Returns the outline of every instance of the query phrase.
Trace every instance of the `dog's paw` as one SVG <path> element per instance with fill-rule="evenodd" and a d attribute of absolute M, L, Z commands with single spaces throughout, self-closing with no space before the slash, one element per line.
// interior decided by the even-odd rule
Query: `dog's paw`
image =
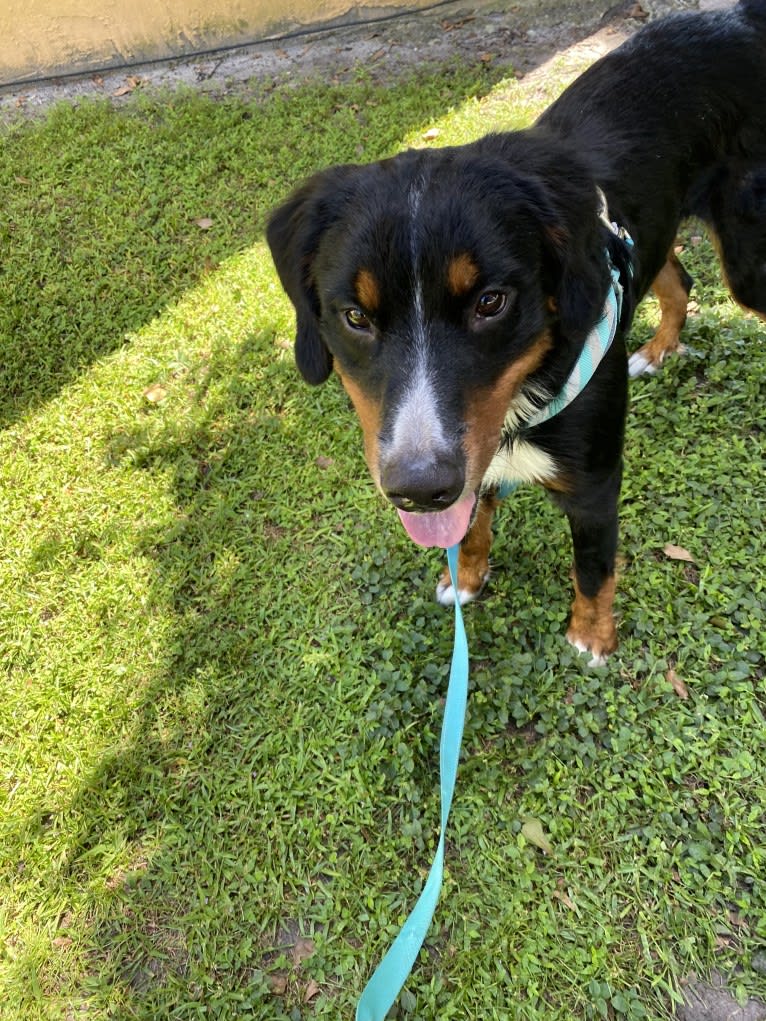
<path fill-rule="evenodd" d="M 587 635 L 570 626 L 566 636 L 569 643 L 580 653 L 591 653 L 591 658 L 588 664 L 589 667 L 600 667 L 606 664 L 608 656 L 616 650 L 618 643 L 616 629 L 612 628 L 607 634 L 593 635 Z"/>
<path fill-rule="evenodd" d="M 603 652 L 599 654 L 592 654 L 591 658 L 587 664 L 591 668 L 604 666 L 607 663 L 608 653 Z M 578 640 L 574 640 L 567 634 L 567 639 L 572 646 L 580 653 L 592 653 L 593 651 L 584 643 Z"/>
<path fill-rule="evenodd" d="M 457 597 L 460 604 L 462 606 L 476 599 L 481 593 L 490 575 L 488 567 L 486 571 L 474 578 L 469 578 L 467 584 L 459 585 L 457 592 Z M 448 569 L 444 569 L 436 589 L 436 601 L 446 607 L 454 606 L 456 599 L 456 593 Z M 459 570 L 459 582 L 463 580 L 463 572 Z"/>
<path fill-rule="evenodd" d="M 628 364 L 628 370 L 630 378 L 636 378 L 642 375 L 651 375 L 656 374 L 660 366 L 659 364 L 654 364 L 646 354 L 642 350 L 638 350 L 630 356 Z"/>
<path fill-rule="evenodd" d="M 628 366 L 629 378 L 636 378 L 642 375 L 653 375 L 658 372 L 667 356 L 671 354 L 685 354 L 685 347 L 677 342 L 671 345 L 659 346 L 651 341 L 630 355 Z"/>

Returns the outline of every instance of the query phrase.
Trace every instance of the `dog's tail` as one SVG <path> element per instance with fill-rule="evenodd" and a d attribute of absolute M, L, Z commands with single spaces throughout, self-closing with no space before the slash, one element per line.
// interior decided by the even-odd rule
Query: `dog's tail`
<path fill-rule="evenodd" d="M 766 0 L 739 0 L 739 6 L 747 18 L 753 22 L 757 23 L 760 28 L 766 27 Z"/>

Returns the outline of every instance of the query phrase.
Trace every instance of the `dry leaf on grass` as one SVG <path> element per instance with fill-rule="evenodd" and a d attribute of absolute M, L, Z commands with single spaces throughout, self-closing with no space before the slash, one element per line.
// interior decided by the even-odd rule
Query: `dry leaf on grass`
<path fill-rule="evenodd" d="M 147 401 L 151 403 L 159 403 L 165 399 L 167 395 L 167 390 L 161 384 L 157 383 L 147 388 L 144 392 L 144 396 Z"/>
<path fill-rule="evenodd" d="M 276 996 L 281 996 L 286 994 L 288 982 L 287 976 L 281 973 L 276 973 L 271 975 L 267 976 L 267 980 L 271 993 Z"/>
<path fill-rule="evenodd" d="M 306 986 L 303 995 L 303 1002 L 308 1003 L 318 995 L 320 991 L 320 987 L 316 981 L 312 980 Z"/>
<path fill-rule="evenodd" d="M 561 902 L 566 907 L 570 910 L 575 911 L 576 908 L 574 903 L 563 888 L 562 880 L 557 883 L 557 889 L 553 893 L 553 897 Z"/>
<path fill-rule="evenodd" d="M 527 818 L 524 823 L 521 831 L 523 836 L 531 843 L 543 851 L 547 855 L 553 855 L 552 848 L 543 830 L 542 824 L 540 820 L 535 818 Z"/>
<path fill-rule="evenodd" d="M 687 687 L 683 680 L 676 674 L 675 670 L 671 668 L 666 672 L 666 679 L 680 699 L 685 700 L 689 698 L 689 692 Z"/>
<path fill-rule="evenodd" d="M 294 966 L 298 967 L 304 961 L 311 957 L 315 951 L 315 946 L 314 941 L 309 938 L 300 937 L 295 944 L 293 948 L 292 957 Z"/>
<path fill-rule="evenodd" d="M 695 563 L 695 559 L 689 551 L 684 548 L 668 542 L 664 548 L 663 553 L 669 558 L 673 560 L 677 560 Z"/>

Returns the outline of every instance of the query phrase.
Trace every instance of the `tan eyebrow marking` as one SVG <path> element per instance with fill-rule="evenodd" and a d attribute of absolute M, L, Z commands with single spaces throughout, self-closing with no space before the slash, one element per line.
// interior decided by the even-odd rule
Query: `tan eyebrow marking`
<path fill-rule="evenodd" d="M 366 269 L 361 269 L 357 274 L 354 283 L 356 294 L 361 306 L 365 311 L 374 312 L 378 310 L 381 302 L 380 287 L 378 282 L 372 272 Z"/>
<path fill-rule="evenodd" d="M 473 288 L 479 277 L 479 268 L 468 253 L 462 253 L 453 257 L 449 264 L 447 272 L 447 282 L 450 292 L 456 297 L 463 297 Z"/>

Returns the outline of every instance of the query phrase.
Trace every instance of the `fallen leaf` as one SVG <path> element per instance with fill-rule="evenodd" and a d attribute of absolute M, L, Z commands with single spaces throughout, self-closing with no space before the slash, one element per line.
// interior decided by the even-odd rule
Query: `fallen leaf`
<path fill-rule="evenodd" d="M 558 900 L 566 907 L 570 910 L 575 911 L 576 909 L 574 903 L 564 890 L 557 890 L 553 892 L 553 897 Z"/>
<path fill-rule="evenodd" d="M 165 399 L 167 395 L 167 391 L 161 384 L 157 383 L 147 388 L 144 392 L 145 399 L 151 403 L 159 403 Z"/>
<path fill-rule="evenodd" d="M 522 826 L 522 835 L 531 843 L 543 851 L 545 854 L 552 855 L 552 848 L 543 830 L 542 824 L 540 820 L 535 818 L 527 818 Z"/>
<path fill-rule="evenodd" d="M 132 93 L 141 83 L 141 79 L 135 76 L 131 76 L 126 79 L 126 83 L 111 94 L 115 97 L 120 97 Z"/>
<path fill-rule="evenodd" d="M 479 60 L 485 64 L 489 63 L 493 60 L 495 55 L 491 53 L 485 52 L 479 56 Z"/>
<path fill-rule="evenodd" d="M 286 993 L 288 981 L 287 976 L 281 973 L 275 973 L 266 978 L 272 994 L 280 997 Z"/>
<path fill-rule="evenodd" d="M 676 674 L 675 670 L 671 668 L 666 672 L 665 678 L 672 687 L 675 692 L 681 699 L 685 700 L 689 698 L 689 692 L 687 687 L 683 680 Z"/>
<path fill-rule="evenodd" d="M 316 981 L 311 980 L 307 985 L 303 995 L 303 1002 L 308 1003 L 320 993 L 320 987 Z"/>
<path fill-rule="evenodd" d="M 334 462 L 333 459 L 325 456 L 318 456 L 315 461 L 316 465 L 322 470 L 325 470 L 332 466 Z"/>
<path fill-rule="evenodd" d="M 451 21 L 453 20 L 446 20 L 442 21 L 441 26 L 444 31 L 448 32 L 462 27 L 466 24 L 475 20 L 475 16 L 471 15 L 467 15 L 459 20 Z"/>
<path fill-rule="evenodd" d="M 293 948 L 292 957 L 294 966 L 298 966 L 313 955 L 315 951 L 315 946 L 314 941 L 309 938 L 300 937 L 297 941 Z"/>
<path fill-rule="evenodd" d="M 213 224 L 212 218 L 208 217 L 203 217 L 195 220 L 196 225 L 202 229 L 207 230 L 211 228 Z"/>
<path fill-rule="evenodd" d="M 60 936 L 52 939 L 52 945 L 58 948 L 65 948 L 70 947 L 73 941 L 72 938 L 65 936 Z"/>
<path fill-rule="evenodd" d="M 682 547 L 669 543 L 664 548 L 663 553 L 669 558 L 673 560 L 677 560 L 695 563 L 695 560 L 689 551 Z"/>

